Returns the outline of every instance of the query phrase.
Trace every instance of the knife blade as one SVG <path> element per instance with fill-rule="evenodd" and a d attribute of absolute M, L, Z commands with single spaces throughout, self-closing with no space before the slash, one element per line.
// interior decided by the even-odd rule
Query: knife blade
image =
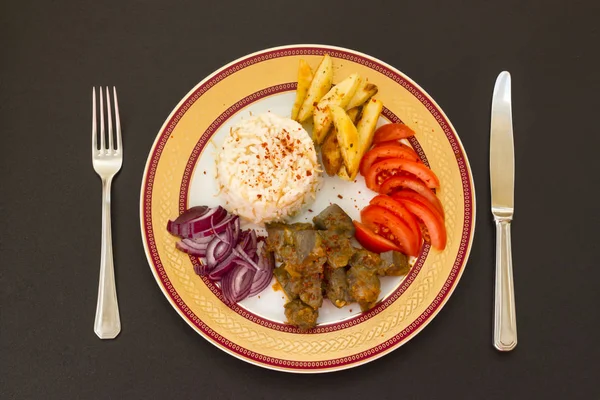
<path fill-rule="evenodd" d="M 514 152 L 511 99 L 511 75 L 505 71 L 498 76 L 494 89 L 492 102 L 490 152 L 490 172 L 492 207 L 492 212 L 495 217 L 512 217 L 514 212 Z"/>
<path fill-rule="evenodd" d="M 515 348 L 517 341 L 517 334 L 512 265 L 511 236 L 510 228 L 514 212 L 514 149 L 512 116 L 511 75 L 505 70 L 497 78 L 494 89 L 492 100 L 490 138 L 490 167 L 491 209 L 496 227 L 496 271 L 495 294 L 495 309 L 493 343 L 498 351 L 509 351 Z"/>

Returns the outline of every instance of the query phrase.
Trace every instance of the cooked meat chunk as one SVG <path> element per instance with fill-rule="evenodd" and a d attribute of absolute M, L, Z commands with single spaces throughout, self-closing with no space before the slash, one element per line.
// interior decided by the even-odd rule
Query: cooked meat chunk
<path fill-rule="evenodd" d="M 294 276 L 290 275 L 285 264 L 274 270 L 274 274 L 281 287 L 289 300 L 294 300 L 299 298 L 306 304 L 316 309 L 317 309 L 322 305 L 323 299 L 323 290 L 321 276 L 319 273 L 307 275 L 302 275 Z"/>
<path fill-rule="evenodd" d="M 293 232 L 304 230 L 315 230 L 311 223 L 306 223 L 285 224 L 281 223 L 268 223 L 266 227 L 268 235 L 266 243 L 269 251 L 277 252 L 282 246 L 289 245 L 293 245 Z"/>
<path fill-rule="evenodd" d="M 290 299 L 294 299 L 301 295 L 302 289 L 303 278 L 301 277 L 290 277 L 290 279 L 288 283 L 285 288 L 285 292 L 290 294 L 289 295 Z"/>
<path fill-rule="evenodd" d="M 371 269 L 365 266 L 355 265 L 350 268 L 347 274 L 347 278 L 350 295 L 358 302 L 361 307 L 361 310 L 366 311 L 372 307 L 376 303 L 380 293 L 380 281 L 375 269 Z"/>
<path fill-rule="evenodd" d="M 367 250 L 361 249 L 362 250 L 357 250 L 349 262 L 349 266 L 358 266 L 367 268 L 377 272 L 381 265 L 381 258 L 378 254 L 371 252 Z"/>
<path fill-rule="evenodd" d="M 378 270 L 378 274 L 384 276 L 402 276 L 407 274 L 410 270 L 410 266 L 408 261 L 408 257 L 404 254 L 396 251 L 390 251 L 379 254 L 382 261 Z"/>
<path fill-rule="evenodd" d="M 295 232 L 294 239 L 294 248 L 295 250 L 294 254 L 298 261 L 298 264 L 307 264 L 325 256 L 325 249 L 321 237 L 316 230 L 303 230 Z"/>
<path fill-rule="evenodd" d="M 312 219 L 316 228 L 322 230 L 330 230 L 349 237 L 353 236 L 355 229 L 351 218 L 336 204 L 332 204 Z"/>
<path fill-rule="evenodd" d="M 312 328 L 317 324 L 318 310 L 322 305 L 325 295 L 338 309 L 356 300 L 364 312 L 375 305 L 380 295 L 380 286 L 379 275 L 400 275 L 406 272 L 407 263 L 402 254 L 389 253 L 384 260 L 377 254 L 352 247 L 354 228 L 351 218 L 337 205 L 333 204 L 313 218 L 314 225 L 306 223 L 285 224 L 281 223 L 271 223 L 266 226 L 268 234 L 266 245 L 267 250 L 275 253 L 277 261 L 283 263 L 273 271 L 276 278 L 289 300 L 285 307 L 287 322 L 304 330 Z"/>
<path fill-rule="evenodd" d="M 322 273 L 323 269 L 323 265 L 326 261 L 326 255 L 321 236 L 313 229 L 311 224 L 293 224 L 289 225 L 281 224 L 270 224 L 266 227 L 268 232 L 267 245 L 268 249 L 275 252 L 279 260 L 287 264 L 286 268 L 293 277 L 294 273 L 303 274 Z"/>
<path fill-rule="evenodd" d="M 302 277 L 292 277 L 286 269 L 286 265 L 283 264 L 279 267 L 274 269 L 274 275 L 289 300 L 297 299 L 301 291 L 302 285 Z"/>
<path fill-rule="evenodd" d="M 340 308 L 353 301 L 348 291 L 348 283 L 346 275 L 346 270 L 343 268 L 333 268 L 327 265 L 325 269 L 326 291 L 326 296 L 336 307 Z"/>
<path fill-rule="evenodd" d="M 312 328 L 316 326 L 318 315 L 318 311 L 298 300 L 295 300 L 290 302 L 285 305 L 285 313 L 287 320 L 288 324 L 294 325 L 298 327 L 303 330 L 307 330 Z"/>
<path fill-rule="evenodd" d="M 299 296 L 302 301 L 313 308 L 318 309 L 322 304 L 323 300 L 322 287 L 321 277 L 318 273 L 316 274 L 306 275 L 301 278 L 299 286 L 300 286 Z"/>
<path fill-rule="evenodd" d="M 287 285 L 290 279 L 290 275 L 289 274 L 285 269 L 285 264 L 282 264 L 282 265 L 278 267 L 273 270 L 273 274 L 275 277 L 280 286 L 283 288 Z"/>
<path fill-rule="evenodd" d="M 324 248 L 317 247 L 314 252 L 305 257 L 301 252 L 294 251 L 295 247 L 291 246 L 285 246 L 280 251 L 279 255 L 282 261 L 286 263 L 286 270 L 293 276 L 298 276 L 308 274 L 322 273 L 324 265 L 327 260 Z"/>
<path fill-rule="evenodd" d="M 356 251 L 346 236 L 333 231 L 325 230 L 323 231 L 319 231 L 325 250 L 328 264 L 334 268 L 339 268 L 347 266 L 351 258 Z"/>

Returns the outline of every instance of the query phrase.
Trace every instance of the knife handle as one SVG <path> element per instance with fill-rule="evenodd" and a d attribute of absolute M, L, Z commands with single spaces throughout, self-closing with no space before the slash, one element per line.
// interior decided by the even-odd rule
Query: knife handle
<path fill-rule="evenodd" d="M 495 348 L 500 351 L 509 351 L 514 349 L 517 344 L 517 334 L 513 277 L 510 226 L 512 220 L 505 218 L 495 218 L 496 230 L 496 269 L 495 292 L 495 310 L 493 343 Z"/>

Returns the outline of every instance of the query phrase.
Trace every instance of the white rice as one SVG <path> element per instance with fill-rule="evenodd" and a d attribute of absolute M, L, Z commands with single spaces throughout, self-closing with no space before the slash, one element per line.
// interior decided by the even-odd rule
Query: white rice
<path fill-rule="evenodd" d="M 257 224 L 282 220 L 295 214 L 306 204 L 314 199 L 320 175 L 320 170 L 314 145 L 310 136 L 300 124 L 288 118 L 283 118 L 271 113 L 265 113 L 240 122 L 231 129 L 216 157 L 217 167 L 217 179 L 226 202 L 225 209 Z"/>

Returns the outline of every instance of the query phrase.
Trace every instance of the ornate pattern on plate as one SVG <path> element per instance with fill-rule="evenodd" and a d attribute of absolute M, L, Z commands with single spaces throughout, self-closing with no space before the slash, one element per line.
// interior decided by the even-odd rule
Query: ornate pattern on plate
<path fill-rule="evenodd" d="M 148 161 L 142 191 L 142 227 L 149 259 L 165 293 L 185 319 L 207 338 L 234 355 L 271 368 L 303 370 L 324 370 L 345 367 L 368 361 L 395 348 L 423 327 L 439 309 L 455 285 L 464 267 L 470 246 L 473 226 L 474 204 L 470 171 L 458 139 L 444 116 L 422 91 L 394 70 L 365 56 L 333 48 L 309 47 L 294 47 L 273 50 L 249 56 L 220 70 L 195 89 L 172 116 L 158 137 Z M 229 76 L 257 63 L 282 57 L 302 55 L 320 55 L 325 54 L 366 66 L 389 78 L 404 88 L 424 105 L 444 133 L 455 155 L 456 164 L 452 165 L 442 155 L 443 150 L 435 140 L 428 140 L 424 143 L 434 167 L 448 187 L 439 194 L 446 207 L 453 202 L 461 212 L 458 216 L 454 207 L 447 210 L 447 226 L 462 226 L 458 235 L 449 235 L 449 247 L 453 245 L 450 240 L 458 241 L 458 249 L 455 259 L 451 260 L 448 251 L 423 264 L 418 277 L 400 301 L 392 296 L 386 300 L 388 308 L 374 312 L 376 318 L 339 331 L 310 335 L 291 335 L 273 328 L 268 329 L 260 322 L 252 322 L 252 317 L 239 315 L 223 305 L 216 293 L 201 291 L 196 284 L 200 282 L 190 270 L 188 257 L 175 250 L 173 238 L 164 232 L 154 232 L 153 224 L 159 226 L 171 216 L 173 201 L 181 205 L 181 197 L 188 193 L 180 190 L 178 198 L 174 199 L 173 185 L 178 183 L 175 152 L 181 157 L 181 150 L 170 144 L 168 161 L 162 158 L 167 141 L 179 122 L 198 99 L 212 87 Z M 399 109 L 407 122 L 423 114 L 406 106 Z M 157 188 L 155 181 L 159 160 L 167 185 Z M 452 264 L 448 275 L 440 276 L 441 267 Z M 193 165 L 187 164 L 183 175 L 192 173 Z M 432 294 L 433 288 L 438 286 L 440 278 L 444 279 L 443 286 Z M 189 306 L 181 297 L 178 290 L 188 298 Z M 163 263 L 168 263 L 168 274 Z M 418 308 L 421 314 L 413 315 Z M 418 154 L 425 154 L 422 148 Z M 226 120 L 226 112 L 221 115 Z"/>

